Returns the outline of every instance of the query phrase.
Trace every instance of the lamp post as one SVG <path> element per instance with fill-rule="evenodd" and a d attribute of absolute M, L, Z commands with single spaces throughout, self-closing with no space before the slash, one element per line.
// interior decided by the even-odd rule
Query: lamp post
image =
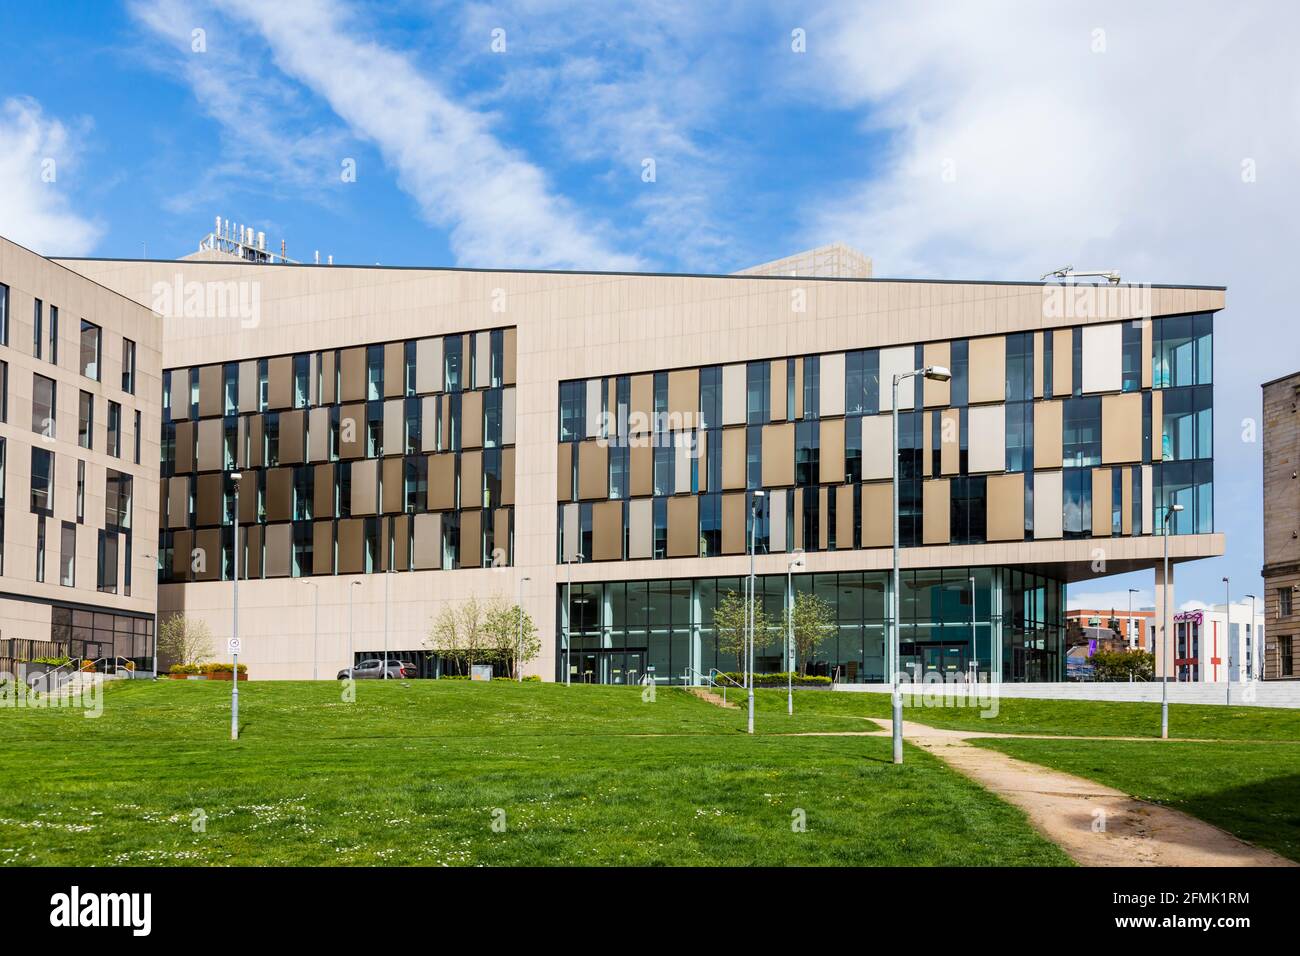
<path fill-rule="evenodd" d="M 760 502 L 765 496 L 765 490 L 755 490 L 751 500 L 751 514 L 749 544 L 750 559 L 748 612 L 747 616 L 748 628 L 748 652 L 746 658 L 746 664 L 748 676 L 748 734 L 754 734 L 754 664 L 756 612 L 755 602 L 756 594 L 755 549 L 757 519 Z"/>
<path fill-rule="evenodd" d="M 1225 624 L 1224 633 L 1228 659 L 1227 678 L 1226 704 L 1231 705 L 1231 685 L 1233 654 L 1231 635 L 1230 610 L 1230 577 L 1224 576 L 1221 581 L 1225 584 Z"/>
<path fill-rule="evenodd" d="M 348 671 L 349 677 L 354 677 L 353 670 L 355 666 L 354 633 L 353 598 L 353 588 L 360 586 L 362 582 L 358 580 L 353 580 L 348 587 L 349 605 L 349 648 Z"/>
<path fill-rule="evenodd" d="M 152 676 L 156 681 L 157 675 L 157 653 L 158 625 L 157 615 L 155 613 L 153 624 Z M 157 560 L 157 555 L 151 554 L 141 554 L 141 557 L 146 560 L 151 559 Z M 155 566 L 155 589 L 156 591 L 158 573 L 161 569 Z M 236 520 L 235 528 L 236 548 L 238 539 L 238 525 Z"/>
<path fill-rule="evenodd" d="M 233 649 L 239 646 L 238 600 L 239 560 L 240 551 L 238 538 L 239 498 L 242 473 L 237 471 L 230 473 L 234 488 L 235 540 L 233 566 L 232 633 L 232 668 L 231 740 L 238 740 L 238 689 L 239 683 L 238 660 L 238 651 Z"/>
<path fill-rule="evenodd" d="M 580 564 L 584 557 L 580 550 L 574 556 L 565 560 L 566 570 L 566 601 L 564 619 L 565 657 L 565 687 L 569 687 L 571 683 L 571 610 L 572 564 L 575 559 Z"/>
<path fill-rule="evenodd" d="M 319 588 L 313 581 L 303 579 L 303 583 L 312 588 L 313 594 L 313 681 L 319 680 L 318 663 L 319 659 L 318 652 L 318 640 L 319 634 L 318 625 L 319 619 L 318 615 L 319 607 Z"/>
<path fill-rule="evenodd" d="M 890 650 L 892 701 L 893 764 L 903 763 L 902 728 L 902 707 L 899 681 L 900 635 L 900 547 L 899 524 L 899 441 L 898 388 L 901 381 L 920 375 L 927 379 L 942 382 L 950 381 L 951 375 L 947 368 L 935 365 L 892 376 L 891 414 L 892 424 L 892 505 L 893 514 L 891 606 L 892 612 Z"/>
<path fill-rule="evenodd" d="M 793 624 L 795 601 L 792 580 L 793 571 L 797 568 L 801 570 L 805 567 L 805 557 L 803 549 L 797 548 L 791 552 L 791 558 L 787 567 L 787 643 L 786 664 L 788 683 L 788 695 L 787 704 L 788 716 L 793 714 L 792 675 L 795 662 L 794 624 Z"/>
<path fill-rule="evenodd" d="M 972 573 L 969 577 L 972 610 L 971 623 L 971 641 L 973 672 L 973 683 L 977 682 L 978 678 L 977 626 L 975 578 Z"/>
<path fill-rule="evenodd" d="M 532 580 L 526 576 L 519 579 L 517 587 L 517 630 L 515 667 L 518 682 L 522 682 L 522 621 L 523 617 L 522 600 L 523 584 Z"/>
<path fill-rule="evenodd" d="M 384 615 L 383 647 L 382 680 L 389 680 L 388 667 L 389 630 L 390 608 L 390 576 L 392 572 L 391 560 L 385 572 Z"/>
<path fill-rule="evenodd" d="M 1183 505 L 1171 502 L 1165 509 L 1163 520 L 1164 554 L 1163 558 L 1164 566 L 1163 586 L 1165 590 L 1163 597 L 1164 611 L 1162 618 L 1163 637 L 1161 650 L 1162 664 L 1161 739 L 1168 739 L 1168 691 L 1169 669 L 1169 645 L 1170 641 L 1169 626 L 1171 614 L 1168 590 L 1169 567 L 1168 544 L 1170 533 L 1170 522 L 1174 514 L 1183 511 Z"/>
<path fill-rule="evenodd" d="M 1127 640 L 1130 649 L 1134 649 L 1136 643 L 1134 639 L 1133 616 L 1133 611 L 1132 606 L 1134 593 L 1138 593 L 1138 589 L 1128 588 L 1128 600 L 1129 604 L 1128 611 L 1128 617 L 1126 622 Z"/>

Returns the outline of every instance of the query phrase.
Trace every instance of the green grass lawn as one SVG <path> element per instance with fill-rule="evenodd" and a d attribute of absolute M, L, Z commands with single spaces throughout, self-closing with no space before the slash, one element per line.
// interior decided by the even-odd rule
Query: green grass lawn
<path fill-rule="evenodd" d="M 725 710 L 665 687 L 647 704 L 637 688 L 458 682 L 360 683 L 357 703 L 343 703 L 334 683 L 251 682 L 241 685 L 242 740 L 229 741 L 229 684 L 163 681 L 115 686 L 105 695 L 103 717 L 89 721 L 75 710 L 0 710 L 0 865 L 53 864 L 389 864 L 1058 865 L 1070 862 L 1060 850 L 1037 835 L 1019 812 L 917 750 L 902 768 L 893 767 L 886 738 L 775 736 L 776 731 L 874 729 L 862 717 L 878 707 L 867 695 L 801 694 L 798 717 L 786 718 L 783 692 L 759 692 L 759 736 L 744 735 L 744 710 Z M 799 810 L 806 815 L 806 833 L 791 827 Z M 192 832 L 197 810 L 205 817 L 206 832 Z M 504 832 L 491 825 L 504 814 Z"/>
<path fill-rule="evenodd" d="M 1300 743 L 1206 743 L 982 739 L 978 744 L 1019 758 L 1101 782 L 1139 798 L 1180 809 L 1249 841 L 1300 862 Z"/>
<path fill-rule="evenodd" d="M 1142 703 L 1002 698 L 996 702 L 996 714 L 984 716 L 978 707 L 946 707 L 924 706 L 905 695 L 904 719 L 937 727 L 983 732 L 1091 736 L 1127 736 L 1159 738 L 1160 704 Z M 1170 736 L 1200 739 L 1300 741 L 1300 710 L 1238 706 L 1170 704 Z M 888 693 L 835 693 L 797 694 L 795 703 L 802 713 L 890 716 L 890 701 Z"/>

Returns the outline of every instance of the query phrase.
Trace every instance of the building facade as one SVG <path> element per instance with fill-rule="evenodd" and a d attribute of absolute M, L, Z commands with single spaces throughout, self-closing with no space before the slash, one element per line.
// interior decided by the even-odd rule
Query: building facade
<path fill-rule="evenodd" d="M 473 598 L 521 601 L 541 629 L 543 653 L 530 667 L 545 678 L 611 683 L 692 681 L 710 669 L 735 670 L 734 655 L 719 646 L 713 611 L 754 567 L 770 630 L 759 637 L 758 667 L 786 667 L 779 625 L 792 558 L 804 553 L 792 587 L 819 595 L 832 609 L 836 629 L 801 666 L 845 681 L 880 681 L 889 669 L 893 377 L 932 364 L 951 368 L 951 382 L 906 378 L 898 391 L 901 561 L 901 667 L 916 675 L 985 675 L 996 680 L 1061 680 L 1065 669 L 1065 587 L 1097 576 L 1156 567 L 1157 616 L 1173 589 L 1159 577 L 1165 502 L 1179 501 L 1168 543 L 1172 564 L 1223 553 L 1213 522 L 1212 403 L 1213 315 L 1225 305 L 1222 288 L 898 281 L 826 275 L 656 275 L 257 264 L 210 250 L 182 261 L 62 260 L 66 266 L 162 315 L 159 614 L 189 613 L 228 634 L 235 551 L 239 549 L 242 658 L 255 678 L 328 676 L 360 655 L 419 653 L 440 610 Z"/>
<path fill-rule="evenodd" d="M 1238 682 L 1261 679 L 1265 662 L 1258 652 L 1262 641 L 1267 641 L 1264 609 L 1246 602 L 1229 605 L 1225 620 L 1224 604 L 1178 613 L 1174 616 L 1173 675 L 1177 681 L 1218 683 L 1227 681 Z"/>
<path fill-rule="evenodd" d="M 1263 470 L 1264 564 L 1261 572 L 1265 588 L 1263 604 L 1268 627 L 1264 665 L 1264 679 L 1295 680 L 1298 676 L 1295 644 L 1300 638 L 1300 616 L 1296 609 L 1300 599 L 1300 476 L 1300 380 L 1300 372 L 1263 384 Z"/>
<path fill-rule="evenodd" d="M 144 668 L 152 665 L 157 586 L 156 559 L 162 327 L 149 309 L 0 237 L 0 657 L 9 662 L 31 656 L 31 650 L 106 661 L 122 659 Z"/>
<path fill-rule="evenodd" d="M 1116 647 L 1121 646 L 1151 652 L 1155 645 L 1155 615 L 1152 609 L 1135 609 L 1130 612 L 1126 608 L 1116 609 L 1071 609 L 1066 612 L 1068 633 L 1081 633 L 1086 629 L 1108 629 L 1113 633 Z"/>

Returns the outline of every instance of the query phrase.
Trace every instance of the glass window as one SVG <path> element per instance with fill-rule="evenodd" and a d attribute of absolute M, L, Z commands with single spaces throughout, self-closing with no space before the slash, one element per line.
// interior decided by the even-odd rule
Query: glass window
<path fill-rule="evenodd" d="M 1008 402 L 1032 400 L 1033 396 L 1033 333 L 1020 333 L 1006 336 L 1006 385 L 1005 398 Z"/>
<path fill-rule="evenodd" d="M 462 337 L 458 335 L 444 336 L 444 391 L 451 392 L 459 391 L 461 387 L 462 351 Z"/>
<path fill-rule="evenodd" d="M 53 451 L 34 446 L 31 451 L 31 500 L 30 505 L 32 513 L 53 515 L 53 496 L 55 461 Z"/>
<path fill-rule="evenodd" d="M 4 361 L 0 361 L 0 422 L 8 422 L 7 414 L 9 374 L 8 363 Z"/>
<path fill-rule="evenodd" d="M 814 419 L 820 417 L 820 365 L 819 356 L 808 356 L 803 359 L 804 367 L 803 387 L 804 391 L 803 402 L 804 400 L 803 410 L 805 419 Z"/>
<path fill-rule="evenodd" d="M 747 422 L 752 425 L 759 425 L 767 423 L 770 417 L 770 362 L 760 361 L 747 364 Z"/>
<path fill-rule="evenodd" d="M 752 425 L 746 428 L 746 487 L 750 490 L 762 488 L 761 478 L 762 464 L 762 426 Z"/>
<path fill-rule="evenodd" d="M 75 587 L 76 531 L 76 524 L 64 521 L 61 525 L 60 558 L 60 585 L 70 587 Z"/>
<path fill-rule="evenodd" d="M 309 392 L 309 383 L 310 361 L 309 355 L 305 354 L 293 355 L 292 363 L 293 379 L 293 408 L 302 408 L 308 406 Z"/>
<path fill-rule="evenodd" d="M 874 349 L 846 353 L 846 414 L 874 414 L 878 412 L 879 398 L 879 351 Z"/>
<path fill-rule="evenodd" d="M 102 349 L 101 334 L 101 328 L 82 318 L 80 332 L 80 370 L 82 375 L 96 381 L 100 381 L 100 370 Z"/>
<path fill-rule="evenodd" d="M 950 407 L 961 407 L 968 404 L 969 382 L 969 352 L 967 340 L 952 341 L 950 348 L 950 355 L 952 364 L 950 386 Z"/>
<path fill-rule="evenodd" d="M 118 576 L 118 536 L 115 532 L 100 530 L 98 536 L 98 560 L 97 591 L 108 593 L 116 593 Z"/>
<path fill-rule="evenodd" d="M 79 392 L 79 411 L 78 442 L 79 446 L 88 449 L 93 448 L 93 408 L 94 400 L 92 395 L 84 390 Z"/>
<path fill-rule="evenodd" d="M 50 439 L 56 438 L 57 389 L 54 380 L 38 374 L 33 374 L 32 431 Z"/>
<path fill-rule="evenodd" d="M 49 361 L 53 364 L 58 365 L 59 317 L 59 310 L 57 306 L 51 305 L 49 310 L 50 314 L 49 329 Z"/>
<path fill-rule="evenodd" d="M 657 445 L 653 448 L 654 470 L 654 495 L 674 495 L 675 457 L 675 448 L 670 444 L 665 446 Z"/>
<path fill-rule="evenodd" d="M 381 400 L 384 396 L 384 353 L 385 349 L 383 345 L 372 345 L 367 347 L 367 399 L 372 400 Z"/>
<path fill-rule="evenodd" d="M 121 404 L 109 400 L 107 418 L 107 448 L 108 454 L 114 457 L 121 457 Z"/>
<path fill-rule="evenodd" d="M 1092 472 L 1086 468 L 1068 468 L 1063 471 L 1063 529 L 1065 538 L 1074 538 L 1092 536 Z"/>
<path fill-rule="evenodd" d="M 42 359 L 43 337 L 42 333 L 43 319 L 43 303 L 41 299 L 34 299 L 33 320 L 33 356 L 38 359 Z"/>
<path fill-rule="evenodd" d="M 815 485 L 818 479 L 820 451 L 819 436 L 819 423 L 815 421 L 801 421 L 795 423 L 795 483 L 799 486 L 808 486 Z M 805 493 L 805 501 L 811 496 Z"/>
<path fill-rule="evenodd" d="M 1213 457 L 1212 386 L 1193 387 L 1166 389 L 1163 394 L 1162 457 L 1165 461 Z"/>
<path fill-rule="evenodd" d="M 721 368 L 716 365 L 700 369 L 700 391 L 701 425 L 706 428 L 712 428 L 720 426 L 722 422 L 722 407 Z"/>
<path fill-rule="evenodd" d="M 585 381 L 570 381 L 560 383 L 560 441 L 577 441 L 585 434 L 585 397 L 586 385 Z"/>
<path fill-rule="evenodd" d="M 45 516 L 40 516 L 37 521 L 36 554 L 35 579 L 37 583 L 43 583 L 45 579 L 46 535 L 46 527 Z"/>
<path fill-rule="evenodd" d="M 134 464 L 141 464 L 142 430 L 142 414 L 140 410 L 135 410 L 134 415 Z M 228 451 L 227 458 L 227 469 L 233 467 L 232 455 Z M 233 443 L 228 442 L 228 449 Z"/>
<path fill-rule="evenodd" d="M 1099 465 L 1101 458 L 1101 398 L 1097 396 L 1069 398 L 1064 402 L 1063 417 L 1063 467 L 1089 467 Z"/>
<path fill-rule="evenodd" d="M 1212 383 L 1212 314 L 1203 314 L 1169 317 L 1156 320 L 1153 331 L 1153 388 L 1166 388 L 1190 385 L 1207 385 Z"/>
<path fill-rule="evenodd" d="M 129 339 L 123 338 L 122 380 L 122 391 L 128 394 L 135 394 L 136 368 L 136 343 Z"/>
<path fill-rule="evenodd" d="M 861 480 L 862 466 L 861 418 L 855 415 L 845 419 L 845 452 L 846 482 L 855 483 Z"/>
<path fill-rule="evenodd" d="M 76 518 L 78 522 L 83 522 L 85 514 L 85 466 L 86 464 L 84 460 L 77 460 L 76 508 Z"/>
<path fill-rule="evenodd" d="M 9 295 L 10 291 L 8 285 L 0 283 L 0 345 L 9 346 Z"/>
<path fill-rule="evenodd" d="M 1124 324 L 1122 334 L 1122 391 L 1127 392 L 1141 390 L 1142 362 L 1142 341 L 1145 320 L 1135 320 Z"/>

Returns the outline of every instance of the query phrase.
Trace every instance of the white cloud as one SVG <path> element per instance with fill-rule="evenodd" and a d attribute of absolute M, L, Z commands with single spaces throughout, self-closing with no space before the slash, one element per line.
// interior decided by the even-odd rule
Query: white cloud
<path fill-rule="evenodd" d="M 844 240 L 874 257 L 878 275 L 1030 279 L 1059 266 L 1118 268 L 1131 281 L 1228 284 L 1228 305 L 1216 339 L 1216 528 L 1228 534 L 1228 562 L 1198 562 L 1180 572 L 1180 584 L 1208 591 L 1227 566 L 1235 581 L 1259 574 L 1261 527 L 1258 444 L 1242 443 L 1241 421 L 1259 415 L 1259 383 L 1300 365 L 1292 315 L 1278 304 L 1289 301 L 1293 251 L 1300 243 L 1300 177 L 1300 62 L 1293 53 L 1300 11 L 1296 4 L 1104 3 L 1064 12 L 1057 4 L 1004 3 L 828 5 L 809 27 L 809 56 L 821 58 L 816 78 L 798 79 L 801 94 L 855 113 L 863 129 L 890 144 L 851 188 L 825 196 L 808 211 L 805 245 Z"/>
<path fill-rule="evenodd" d="M 1082 593 L 1070 590 L 1067 595 L 1067 609 L 1071 610 L 1124 611 L 1128 610 L 1130 597 L 1126 590 Z M 1135 611 L 1153 607 L 1154 603 L 1152 591 L 1141 590 L 1132 595 L 1132 606 Z"/>
<path fill-rule="evenodd" d="M 0 215 L 0 233 L 15 242 L 44 254 L 82 255 L 91 251 L 102 234 L 100 225 L 71 210 L 65 191 L 66 176 L 75 167 L 81 145 L 79 138 L 87 128 L 84 120 L 71 129 L 60 120 L 46 117 L 38 101 L 25 97 L 12 97 L 5 100 L 0 111 Z"/>
<path fill-rule="evenodd" d="M 461 265 L 631 270 L 640 264 L 636 257 L 620 253 L 598 224 L 585 221 L 565 199 L 552 191 L 542 170 L 493 136 L 491 118 L 456 103 L 414 65 L 411 58 L 364 36 L 362 24 L 328 0 L 315 0 L 293 5 L 234 0 L 222 8 L 254 27 L 267 44 L 279 69 L 323 98 L 354 135 L 375 145 L 427 220 L 450 229 L 450 244 Z"/>

